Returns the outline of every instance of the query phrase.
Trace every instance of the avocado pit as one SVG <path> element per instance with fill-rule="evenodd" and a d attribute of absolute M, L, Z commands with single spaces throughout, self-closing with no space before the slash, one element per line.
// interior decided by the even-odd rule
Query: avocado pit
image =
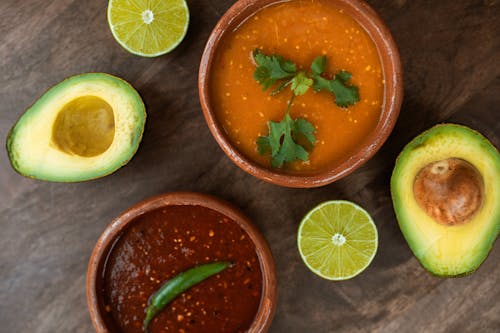
<path fill-rule="evenodd" d="M 114 113 L 112 107 L 104 100 L 96 96 L 83 96 L 75 99 L 66 104 L 59 112 L 53 125 L 52 132 L 52 142 L 56 145 L 58 149 L 68 154 L 78 155 L 84 157 L 91 157 L 99 155 L 105 152 L 109 147 L 113 141 L 115 130 Z"/>
<path fill-rule="evenodd" d="M 417 202 L 422 209 L 439 224 L 451 226 L 468 223 L 482 206 L 484 195 L 484 185 L 482 176 L 474 166 L 465 160 L 457 158 L 449 158 L 428 164 L 420 170 L 415 179 L 413 187 L 414 196 Z"/>

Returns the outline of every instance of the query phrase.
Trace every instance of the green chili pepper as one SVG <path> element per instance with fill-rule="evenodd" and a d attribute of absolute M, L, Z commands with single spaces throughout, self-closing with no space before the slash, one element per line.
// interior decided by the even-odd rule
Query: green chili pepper
<path fill-rule="evenodd" d="M 150 322 L 158 313 L 164 309 L 166 305 L 176 298 L 177 296 L 206 279 L 222 271 L 231 265 L 229 262 L 214 262 L 212 263 L 196 266 L 179 274 L 173 278 L 165 282 L 158 291 L 153 294 L 148 301 L 148 307 L 145 309 L 146 315 L 143 325 L 144 332 L 148 332 L 148 326 Z"/>

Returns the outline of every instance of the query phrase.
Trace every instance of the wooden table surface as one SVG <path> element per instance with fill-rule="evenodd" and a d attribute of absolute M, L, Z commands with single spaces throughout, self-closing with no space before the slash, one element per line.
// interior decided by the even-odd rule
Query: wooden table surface
<path fill-rule="evenodd" d="M 49 183 L 23 178 L 11 169 L 4 149 L 0 155 L 0 332 L 73 332 L 93 332 L 85 297 L 85 274 L 90 253 L 98 237 L 110 221 L 129 206 L 150 196 L 168 191 L 189 190 L 213 194 L 236 204 L 252 219 L 268 240 L 276 260 L 279 284 L 279 301 L 271 332 L 500 332 L 500 241 L 477 272 L 467 278 L 439 279 L 428 274 L 415 259 L 400 232 L 393 212 L 389 189 L 389 179 L 397 154 L 413 136 L 439 122 L 457 122 L 479 130 L 499 148 L 500 144 L 500 2 L 496 0 L 470 1 L 442 0 L 438 1 L 370 0 L 371 4 L 387 22 L 399 46 L 404 67 L 405 97 L 398 123 L 390 138 L 376 156 L 356 172 L 332 185 L 308 190 L 282 188 L 259 181 L 236 167 L 223 153 L 209 133 L 198 102 L 197 69 L 204 45 L 213 26 L 234 0 L 190 0 L 191 22 L 186 39 L 173 53 L 154 59 L 140 58 L 127 53 L 115 42 L 106 24 L 106 0 L 0 0 L 0 137 L 3 142 L 12 124 L 46 89 L 67 77 L 79 73 L 101 71 L 120 76 L 137 88 L 147 105 L 148 119 L 142 143 L 132 162 L 114 174 L 98 180 L 72 184 Z M 296 246 L 296 232 L 300 218 L 315 205 L 328 199 L 347 199 L 361 204 L 372 214 L 379 230 L 380 243 L 377 255 L 365 273 L 352 280 L 339 283 L 323 280 L 308 271 L 299 258 Z"/>

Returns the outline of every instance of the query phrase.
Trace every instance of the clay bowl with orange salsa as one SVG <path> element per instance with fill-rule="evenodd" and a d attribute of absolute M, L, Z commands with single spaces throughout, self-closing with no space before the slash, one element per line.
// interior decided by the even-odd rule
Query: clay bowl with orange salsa
<path fill-rule="evenodd" d="M 227 333 L 246 332 L 266 332 L 270 326 L 276 305 L 276 276 L 273 258 L 266 241 L 251 222 L 238 210 L 228 203 L 204 194 L 180 192 L 167 194 L 151 198 L 134 206 L 122 214 L 109 225 L 99 239 L 90 258 L 87 276 L 87 300 L 94 327 L 98 333 L 139 333 L 145 331 L 143 327 L 149 298 L 166 282 L 193 267 L 216 262 L 231 262 L 230 266 L 221 272 L 207 278 L 178 295 L 149 322 L 149 333 L 177 332 L 205 333 L 210 332 Z"/>
<path fill-rule="evenodd" d="M 349 174 L 373 156 L 385 141 L 394 127 L 402 101 L 403 92 L 401 63 L 396 45 L 388 29 L 378 15 L 362 0 L 239 0 L 222 17 L 210 35 L 201 62 L 199 72 L 199 92 L 201 105 L 208 125 L 217 142 L 232 161 L 245 171 L 265 181 L 288 187 L 316 187 L 328 184 Z M 259 151 L 258 138 L 270 134 L 269 121 L 277 122 L 281 120 L 290 100 L 290 92 L 288 88 L 277 94 L 270 94 L 270 90 L 264 91 L 254 75 L 257 66 L 255 56 L 256 49 L 264 54 L 279 56 L 296 64 L 298 71 L 310 72 L 311 64 L 317 56 L 324 56 L 327 62 L 323 78 L 332 80 L 333 74 L 339 71 L 348 71 L 351 75 L 349 84 L 358 87 L 359 96 L 355 104 L 341 107 L 335 103 L 331 93 L 311 88 L 302 96 L 295 96 L 289 110 L 292 119 L 303 118 L 314 126 L 315 144 L 309 149 L 307 160 L 295 160 L 278 167 L 274 166 L 270 154 Z"/>

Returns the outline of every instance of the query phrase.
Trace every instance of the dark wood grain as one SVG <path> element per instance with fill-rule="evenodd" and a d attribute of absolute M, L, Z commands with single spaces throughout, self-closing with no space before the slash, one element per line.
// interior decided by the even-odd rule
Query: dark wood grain
<path fill-rule="evenodd" d="M 197 70 L 202 51 L 212 27 L 233 1 L 190 0 L 191 24 L 186 40 L 172 53 L 156 59 L 144 59 L 127 54 L 114 40 L 106 24 L 106 0 L 1 0 L 0 5 L 0 137 L 3 141 L 16 119 L 49 87 L 74 74 L 91 71 L 103 71 L 122 77 L 134 85 L 144 98 L 148 113 L 147 127 L 140 149 L 128 166 L 105 178 L 79 184 L 58 184 L 26 179 L 16 174 L 10 167 L 4 149 L 0 154 L 0 332 L 92 332 L 85 297 L 85 276 L 88 259 L 97 238 L 112 218 L 131 205 L 149 196 L 168 191 L 191 190 L 213 194 L 233 202 L 252 218 L 268 240 L 276 258 L 279 282 L 279 302 L 272 332 L 500 332 L 500 244 L 496 244 L 487 260 L 475 274 L 464 278 L 446 280 L 433 277 L 424 271 L 412 255 L 399 230 L 393 213 L 389 190 L 389 179 L 396 155 L 410 139 L 421 131 L 439 122 L 456 122 L 471 126 L 486 135 L 496 146 L 500 147 L 500 19 L 500 4 L 497 0 L 471 1 L 443 0 L 439 1 L 373 0 L 369 2 L 386 21 L 399 45 L 405 73 L 405 97 L 400 117 L 394 132 L 378 154 L 364 166 L 343 180 L 322 188 L 307 190 L 282 188 L 259 181 L 235 167 L 214 142 L 204 122 L 197 98 Z M 310 273 L 301 262 L 295 246 L 297 223 L 311 207 L 324 200 L 341 198 L 358 202 L 373 215 L 380 233 L 380 248 L 375 260 L 365 273 L 350 281 L 335 283 L 323 280 Z"/>

